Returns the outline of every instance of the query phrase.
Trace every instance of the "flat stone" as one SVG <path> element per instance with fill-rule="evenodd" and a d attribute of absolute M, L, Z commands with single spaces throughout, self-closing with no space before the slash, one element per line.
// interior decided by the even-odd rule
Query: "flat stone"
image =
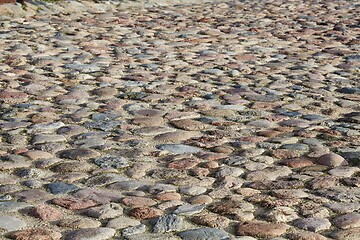
<path fill-rule="evenodd" d="M 46 192 L 42 190 L 34 189 L 30 189 L 32 190 L 27 190 L 15 193 L 13 197 L 17 197 L 19 201 L 26 202 L 34 202 L 39 200 L 43 200 L 49 198 L 50 195 Z"/>
<path fill-rule="evenodd" d="M 127 206 L 132 207 L 140 207 L 145 206 L 147 207 L 155 205 L 157 202 L 149 198 L 144 197 L 140 197 L 130 196 L 131 197 L 126 197 L 122 199 L 122 203 Z"/>
<path fill-rule="evenodd" d="M 163 145 L 158 145 L 155 147 L 161 150 L 170 152 L 176 154 L 194 153 L 202 152 L 202 149 L 186 145 L 178 144 L 161 144 Z"/>
<path fill-rule="evenodd" d="M 63 218 L 63 214 L 59 210 L 55 208 L 45 204 L 42 204 L 38 206 L 33 208 L 31 212 L 31 215 L 41 219 L 42 220 L 47 222 L 59 220 L 61 218 Z"/>
<path fill-rule="evenodd" d="M 112 238 L 115 235 L 116 231 L 115 229 L 103 227 L 100 227 L 96 228 L 86 228 L 73 231 L 67 234 L 65 237 L 66 240 L 104 240 Z"/>
<path fill-rule="evenodd" d="M 197 224 L 213 228 L 225 228 L 229 226 L 230 220 L 227 218 L 226 217 L 215 214 L 209 213 L 211 214 L 204 214 L 195 216 L 191 218 L 192 221 Z"/>
<path fill-rule="evenodd" d="M 141 220 L 158 217 L 162 215 L 164 213 L 160 210 L 155 208 L 145 207 L 137 207 L 130 210 L 130 212 L 128 214 L 133 217 L 139 220 Z"/>
<path fill-rule="evenodd" d="M 305 219 L 300 219 L 296 221 L 295 221 L 294 225 L 299 228 L 310 231 L 315 232 L 328 229 L 331 227 L 331 224 L 329 220 L 328 219 L 314 218 L 303 218 Z"/>
<path fill-rule="evenodd" d="M 95 159 L 94 162 L 97 165 L 102 168 L 116 168 L 114 169 L 120 168 L 124 168 L 129 166 L 129 163 L 127 159 L 123 157 L 119 156 L 107 156 L 105 157 L 100 157 Z"/>
<path fill-rule="evenodd" d="M 300 168 L 304 167 L 311 166 L 314 164 L 312 160 L 305 158 L 294 158 L 292 159 L 286 159 L 281 162 L 281 164 L 283 164 L 289 167 L 296 168 Z"/>
<path fill-rule="evenodd" d="M 170 192 L 166 193 L 160 193 L 155 196 L 156 199 L 163 201 L 180 200 L 181 200 L 181 195 L 179 193 L 173 192 Z"/>
<path fill-rule="evenodd" d="M 8 201 L 6 202 L 0 202 L 0 212 L 16 212 L 21 209 L 29 206 L 29 204 L 28 203 L 18 202 Z"/>
<path fill-rule="evenodd" d="M 293 233 L 290 233 L 289 235 L 289 239 L 292 240 L 327 240 L 328 238 L 321 235 L 317 233 L 307 232 L 297 232 Z"/>
<path fill-rule="evenodd" d="M 340 166 L 335 168 L 334 168 L 330 170 L 329 171 L 328 173 L 333 176 L 337 177 L 348 178 L 355 174 L 356 173 L 360 171 L 360 169 L 358 167 Z"/>
<path fill-rule="evenodd" d="M 115 191 L 104 189 L 100 189 L 86 188 L 80 190 L 73 194 L 74 197 L 79 198 L 89 199 L 102 204 L 106 204 L 112 202 L 120 202 L 123 196 L 122 195 Z"/>
<path fill-rule="evenodd" d="M 132 119 L 132 124 L 138 125 L 141 126 L 163 126 L 164 124 L 164 119 L 161 117 L 153 116 L 155 117 L 136 117 Z"/>
<path fill-rule="evenodd" d="M 61 194 L 70 192 L 78 189 L 78 187 L 76 185 L 64 183 L 62 182 L 54 182 L 56 183 L 51 183 L 46 186 L 51 193 L 54 194 Z"/>
<path fill-rule="evenodd" d="M 198 195 L 196 196 L 195 196 L 190 199 L 189 198 L 189 203 L 192 204 L 207 204 L 212 203 L 213 199 L 210 196 L 206 195 Z"/>
<path fill-rule="evenodd" d="M 318 158 L 317 162 L 320 164 L 332 167 L 338 167 L 336 166 L 346 165 L 348 164 L 346 160 L 341 156 L 337 154 L 333 153 L 328 153 L 330 154 L 325 154 Z"/>
<path fill-rule="evenodd" d="M 98 205 L 98 203 L 92 200 L 88 199 L 78 199 L 70 197 L 65 197 L 61 198 L 54 198 L 52 202 L 57 205 L 68 209 L 71 210 L 75 210 L 84 209 Z"/>
<path fill-rule="evenodd" d="M 56 231 L 51 230 L 43 228 L 34 228 L 36 229 L 32 229 L 22 230 L 13 232 L 8 236 L 12 239 L 17 240 L 30 240 L 34 239 L 43 240 L 60 240 L 62 236 L 62 234 Z"/>
<path fill-rule="evenodd" d="M 26 222 L 23 221 L 18 218 L 11 216 L 0 216 L 0 229 L 2 229 L 6 231 L 15 231 L 26 227 L 27 226 Z"/>
<path fill-rule="evenodd" d="M 236 230 L 237 235 L 247 235 L 257 237 L 268 238 L 272 238 L 280 236 L 285 233 L 290 226 L 280 223 L 276 223 L 256 222 L 247 222 L 249 223 L 239 224 Z"/>
<path fill-rule="evenodd" d="M 203 130 L 209 127 L 208 126 L 208 125 L 198 121 L 191 119 L 183 119 L 179 120 L 171 121 L 171 124 L 180 129 L 181 129 L 188 131 L 196 131 Z"/>
<path fill-rule="evenodd" d="M 141 224 L 141 222 L 137 220 L 124 216 L 120 216 L 110 220 L 107 224 L 106 227 L 112 228 L 115 229 L 122 229 L 124 228 L 136 226 Z"/>
<path fill-rule="evenodd" d="M 206 192 L 207 190 L 206 188 L 197 186 L 191 186 L 187 187 L 181 187 L 180 189 L 180 193 L 186 194 L 187 195 L 194 196 L 202 194 Z"/>
<path fill-rule="evenodd" d="M 329 208 L 333 211 L 339 213 L 350 213 L 356 211 L 360 209 L 360 203 L 329 203 L 325 205 L 325 206 Z"/>
<path fill-rule="evenodd" d="M 252 181 L 258 181 L 275 180 L 280 177 L 284 177 L 289 175 L 293 172 L 287 167 L 271 167 L 262 170 L 256 171 L 249 173 L 246 175 L 246 179 Z"/>
<path fill-rule="evenodd" d="M 178 233 L 178 235 L 184 240 L 228 240 L 230 239 L 230 235 L 226 232 L 223 230 L 212 228 L 199 228 L 197 229 L 188 230 Z"/>
<path fill-rule="evenodd" d="M 358 213 L 348 213 L 343 215 L 337 216 L 332 221 L 335 226 L 341 229 L 345 229 L 354 228 L 360 227 L 360 214 Z"/>
<path fill-rule="evenodd" d="M 47 152 L 35 150 L 31 151 L 29 151 L 24 154 L 25 155 L 31 159 L 32 160 L 45 159 L 49 158 L 53 158 L 55 156 L 52 154 Z"/>
<path fill-rule="evenodd" d="M 360 236 L 360 228 L 354 228 L 350 229 L 347 229 L 338 231 L 333 234 L 332 234 L 335 239 L 340 240 L 358 240 Z"/>
<path fill-rule="evenodd" d="M 89 209 L 86 210 L 86 215 L 100 220 L 107 219 L 109 219 L 117 217 L 123 214 L 123 209 L 119 204 L 113 203 L 109 203 L 111 204 L 106 204 L 101 206 L 93 207 Z"/>
<path fill-rule="evenodd" d="M 32 144 L 36 145 L 36 144 L 53 143 L 60 142 L 64 142 L 68 141 L 66 139 L 63 135 L 53 135 L 37 134 L 32 139 Z"/>
<path fill-rule="evenodd" d="M 165 215 L 160 217 L 154 221 L 153 230 L 153 232 L 158 233 L 162 233 L 174 231 L 177 231 L 181 229 L 183 225 L 183 218 L 178 216 L 174 214 L 168 214 L 170 215 Z"/>
<path fill-rule="evenodd" d="M 54 172 L 63 173 L 82 172 L 86 172 L 94 169 L 95 167 L 86 162 L 62 162 L 64 163 L 60 163 L 51 168 Z"/>
<path fill-rule="evenodd" d="M 186 216 L 193 215 L 199 213 L 204 209 L 206 205 L 204 204 L 186 204 L 188 205 L 183 205 L 178 207 L 173 213 L 181 215 L 188 215 Z"/>
<path fill-rule="evenodd" d="M 79 148 L 77 149 L 68 149 L 60 152 L 60 157 L 75 160 L 84 160 L 92 158 L 96 158 L 96 157 L 100 156 L 100 153 L 92 149 L 86 148 Z"/>
<path fill-rule="evenodd" d="M 129 227 L 128 227 L 122 230 L 122 235 L 126 237 L 132 236 L 136 235 L 134 236 L 144 233 L 146 230 L 146 225 L 142 224 L 140 224 L 135 226 Z"/>
<path fill-rule="evenodd" d="M 266 217 L 269 221 L 277 223 L 284 223 L 292 221 L 299 218 L 298 213 L 297 215 L 296 211 L 289 207 L 281 206 L 277 207 L 275 207 L 270 210 L 270 211 L 266 213 Z"/>
<path fill-rule="evenodd" d="M 307 182 L 307 183 L 311 189 L 315 189 L 315 190 L 319 189 L 330 188 L 336 185 L 338 181 L 338 179 L 332 176 L 319 176 L 321 177 L 316 177 L 313 179 Z"/>
<path fill-rule="evenodd" d="M 154 137 L 154 141 L 161 142 L 179 142 L 184 141 L 191 138 L 196 136 L 197 134 L 196 132 L 186 131 L 177 131 L 173 132 L 165 133 L 157 135 Z"/>

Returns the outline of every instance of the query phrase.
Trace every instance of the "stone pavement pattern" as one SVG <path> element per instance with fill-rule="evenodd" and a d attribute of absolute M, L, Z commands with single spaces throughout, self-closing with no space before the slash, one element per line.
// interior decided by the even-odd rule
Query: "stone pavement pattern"
<path fill-rule="evenodd" d="M 360 50 L 359 5 L 354 1 L 249 1 L 183 6 L 170 6 L 122 11 L 114 3 L 69 2 L 64 5 L 44 4 L 33 17 L 2 18 L 0 32 L 1 128 L 0 151 L 0 229 L 3 239 L 70 240 L 91 239 L 170 240 L 271 239 L 310 240 L 337 239 L 341 240 L 360 239 L 360 104 L 360 87 L 359 82 Z"/>

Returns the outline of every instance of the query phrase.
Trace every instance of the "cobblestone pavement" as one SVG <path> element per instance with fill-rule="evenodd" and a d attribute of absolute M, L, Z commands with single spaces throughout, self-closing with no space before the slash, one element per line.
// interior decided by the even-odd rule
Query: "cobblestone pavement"
<path fill-rule="evenodd" d="M 247 1 L 186 6 L 169 6 L 132 10 L 119 10 L 114 3 L 69 2 L 65 5 L 44 4 L 35 16 L 4 18 L 0 23 L 1 137 L 0 142 L 0 231 L 2 239 L 31 240 L 94 240 L 117 239 L 142 240 L 190 240 L 261 239 L 320 240 L 327 239 L 350 240 L 360 239 L 360 86 L 359 81 L 360 51 L 360 6 L 354 1 L 275 1 Z"/>

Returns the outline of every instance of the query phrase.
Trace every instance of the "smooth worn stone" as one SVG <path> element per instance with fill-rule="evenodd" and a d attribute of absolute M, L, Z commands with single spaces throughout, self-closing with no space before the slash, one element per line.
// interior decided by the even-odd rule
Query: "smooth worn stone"
<path fill-rule="evenodd" d="M 16 212 L 21 209 L 29 206 L 29 204 L 28 203 L 18 202 L 8 201 L 6 202 L 0 202 L 0 212 Z"/>
<path fill-rule="evenodd" d="M 6 231 L 15 231 L 26 227 L 27 226 L 26 222 L 18 218 L 11 216 L 0 216 L 0 229 L 2 229 Z"/>
<path fill-rule="evenodd" d="M 347 214 L 336 216 L 332 221 L 335 226 L 341 229 L 345 229 L 354 228 L 360 227 L 360 214 L 358 213 L 347 213 Z"/>
<path fill-rule="evenodd" d="M 162 233 L 174 231 L 177 231 L 181 229 L 183 225 L 183 218 L 181 217 L 179 217 L 175 214 L 168 214 L 170 215 L 165 215 L 160 217 L 154 221 L 153 228 L 153 232 L 158 233 Z"/>
<path fill-rule="evenodd" d="M 73 231 L 67 234 L 65 237 L 66 240 L 104 240 L 112 238 L 115 235 L 116 231 L 115 229 L 103 227 L 100 227 L 96 228 L 86 228 Z"/>
<path fill-rule="evenodd" d="M 223 230 L 212 228 L 199 228 L 197 229 L 193 229 L 180 232 L 177 234 L 184 240 L 228 240 L 230 239 L 230 235 L 226 232 Z"/>
<path fill-rule="evenodd" d="M 109 190 L 103 189 L 102 189 L 85 188 L 80 190 L 73 194 L 73 197 L 78 198 L 89 199 L 102 204 L 106 204 L 112 202 L 120 202 L 123 196 L 117 192 Z"/>
<path fill-rule="evenodd" d="M 188 200 L 190 204 L 207 204 L 212 203 L 213 199 L 210 196 L 206 195 L 198 195 L 196 196 L 195 196 Z"/>
<path fill-rule="evenodd" d="M 127 181 L 118 181 L 114 183 L 109 185 L 107 188 L 110 189 L 120 190 L 127 191 L 133 191 L 138 189 L 147 185 L 147 183 L 142 181 L 134 180 L 131 180 Z"/>
<path fill-rule="evenodd" d="M 92 149 L 86 148 L 80 148 L 76 149 L 70 149 L 62 151 L 59 153 L 60 157 L 75 160 L 84 160 L 92 158 L 96 158 L 96 157 L 100 156 L 100 153 Z"/>
<path fill-rule="evenodd" d="M 276 223 L 256 222 L 248 222 L 246 223 L 237 225 L 236 234 L 239 235 L 247 235 L 257 237 L 268 238 L 272 238 L 280 236 L 286 232 L 289 227 L 288 225 L 280 223 Z"/>
<path fill-rule="evenodd" d="M 140 220 L 148 219 L 158 217 L 162 215 L 164 213 L 160 210 L 155 208 L 147 207 L 136 207 L 129 211 L 128 215 L 137 219 Z"/>
<path fill-rule="evenodd" d="M 206 206 L 205 204 L 184 204 L 186 205 L 179 206 L 173 213 L 177 214 L 182 215 L 190 216 L 201 212 Z"/>
<path fill-rule="evenodd" d="M 158 117 L 154 116 L 156 117 L 137 117 L 133 118 L 131 122 L 136 125 L 149 127 L 150 126 L 163 126 L 164 124 L 164 119 L 162 117 Z"/>
<path fill-rule="evenodd" d="M 53 135 L 37 134 L 32 139 L 32 144 L 36 145 L 37 144 L 51 143 L 62 142 L 66 142 L 66 138 L 62 135 Z"/>
<path fill-rule="evenodd" d="M 330 172 L 327 172 L 331 175 L 336 177 L 347 178 L 351 177 L 351 176 L 360 171 L 360 169 L 357 167 L 340 166 L 335 168 L 334 168 L 328 171 Z"/>
<path fill-rule="evenodd" d="M 260 181 L 275 180 L 280 177 L 284 177 L 289 175 L 293 172 L 287 167 L 272 167 L 261 170 L 252 172 L 251 172 L 246 175 L 246 179 L 250 181 Z"/>
<path fill-rule="evenodd" d="M 120 216 L 115 218 L 114 218 L 109 221 L 106 226 L 107 227 L 115 229 L 122 229 L 124 228 L 136 226 L 141 224 L 141 222 L 137 220 L 124 216 Z"/>
<path fill-rule="evenodd" d="M 147 207 L 155 205 L 157 202 L 149 198 L 144 197 L 140 197 L 130 196 L 122 199 L 122 203 L 127 206 L 132 207 L 140 207 L 145 206 Z"/>
<path fill-rule="evenodd" d="M 307 232 L 296 232 L 294 233 L 290 233 L 289 235 L 289 239 L 292 240 L 327 240 L 328 238 L 323 236 L 323 235 L 317 233 Z"/>
<path fill-rule="evenodd" d="M 54 172 L 63 173 L 83 172 L 86 172 L 94 169 L 95 167 L 86 162 L 62 162 L 64 163 L 60 163 L 51 168 Z"/>
<path fill-rule="evenodd" d="M 215 214 L 209 213 L 211 214 L 204 214 L 195 216 L 191 218 L 192 221 L 197 224 L 213 228 L 225 228 L 229 225 L 230 221 L 228 218 Z"/>
<path fill-rule="evenodd" d="M 309 126 L 309 122 L 304 120 L 296 119 L 289 119 L 291 120 L 286 120 L 279 123 L 280 125 L 285 126 L 294 127 L 305 128 Z"/>
<path fill-rule="evenodd" d="M 47 222 L 54 221 L 61 219 L 63 216 L 63 214 L 59 210 L 55 208 L 45 204 L 42 204 L 38 206 L 33 208 L 31 211 L 31 215 L 40 219 Z"/>
<path fill-rule="evenodd" d="M 353 228 L 351 229 L 347 229 L 338 231 L 332 234 L 332 237 L 338 240 L 355 240 L 359 239 L 360 235 L 360 228 Z"/>
<path fill-rule="evenodd" d="M 169 192 L 167 193 L 159 193 L 154 197 L 157 199 L 161 201 L 166 201 L 177 200 L 181 200 L 181 195 L 179 193 L 173 192 L 175 193 Z"/>
<path fill-rule="evenodd" d="M 179 120 L 171 121 L 171 124 L 180 129 L 188 131 L 196 131 L 203 130 L 209 127 L 207 126 L 209 125 L 202 123 L 202 122 L 191 119 L 183 119 Z"/>
<path fill-rule="evenodd" d="M 329 203 L 325 205 L 325 206 L 329 208 L 333 211 L 337 213 L 350 213 L 356 211 L 360 209 L 360 203 Z"/>
<path fill-rule="evenodd" d="M 82 217 L 74 217 L 76 218 L 72 218 L 60 219 L 57 223 L 58 226 L 68 228 L 74 229 L 89 228 L 96 228 L 101 226 L 101 222 L 96 220 L 91 219 Z"/>
<path fill-rule="evenodd" d="M 52 230 L 44 228 L 35 228 L 33 229 L 29 229 L 12 232 L 9 236 L 11 239 L 18 240 L 30 240 L 34 239 L 43 240 L 60 240 L 62 236 L 63 235 L 59 232 Z"/>
<path fill-rule="evenodd" d="M 187 195 L 194 196 L 202 194 L 206 192 L 207 190 L 206 188 L 197 186 L 192 186 L 188 187 L 181 187 L 180 189 L 180 193 L 182 193 Z"/>
<path fill-rule="evenodd" d="M 305 219 L 300 219 L 295 221 L 294 225 L 299 228 L 310 231 L 315 232 L 328 229 L 331 227 L 331 224 L 329 220 L 328 219 L 314 218 L 303 218 Z"/>
<path fill-rule="evenodd" d="M 293 198 L 299 199 L 302 198 L 307 198 L 309 195 L 307 193 L 300 189 L 281 189 L 277 190 L 274 190 L 271 192 L 273 196 L 284 199 Z"/>
<path fill-rule="evenodd" d="M 193 153 L 203 152 L 201 151 L 203 150 L 199 148 L 186 145 L 178 144 L 163 144 L 161 145 L 157 145 L 156 147 L 161 150 L 170 152 L 176 154 Z"/>
<path fill-rule="evenodd" d="M 100 157 L 95 159 L 94 162 L 97 165 L 102 168 L 115 168 L 115 169 L 128 167 L 129 165 L 129 163 L 127 159 L 123 157 L 119 156 L 120 157 L 114 156 L 108 156 L 104 157 Z"/>
<path fill-rule="evenodd" d="M 184 141 L 191 138 L 196 136 L 197 135 L 196 132 L 186 131 L 177 131 L 173 132 L 165 133 L 157 135 L 154 137 L 154 141 L 161 142 L 179 142 Z"/>
<path fill-rule="evenodd" d="M 95 218 L 100 220 L 114 218 L 119 216 L 123 214 L 123 208 L 118 204 L 114 203 L 110 203 L 105 205 L 94 207 L 87 209 L 85 213 L 86 213 L 87 216 Z"/>
<path fill-rule="evenodd" d="M 138 224 L 140 225 L 132 226 L 133 227 L 128 227 L 122 230 L 122 235 L 126 237 L 127 237 L 140 234 L 144 233 L 146 230 L 146 225 L 142 224 Z"/>
<path fill-rule="evenodd" d="M 42 190 L 34 189 L 30 189 L 32 190 L 27 190 L 15 193 L 14 196 L 14 197 L 18 198 L 19 201 L 26 202 L 35 202 L 39 200 L 43 200 L 49 198 L 50 195 L 46 192 Z"/>
<path fill-rule="evenodd" d="M 78 189 L 78 187 L 76 185 L 70 184 L 59 182 L 54 182 L 56 183 L 51 183 L 46 186 L 49 191 L 53 194 L 61 194 L 73 191 Z"/>
<path fill-rule="evenodd" d="M 322 155 L 322 156 L 318 158 L 317 162 L 320 164 L 325 165 L 331 167 L 335 167 L 339 166 L 346 165 L 348 164 L 346 160 L 341 156 L 337 154 L 333 153 L 327 153 L 329 154 Z"/>
<path fill-rule="evenodd" d="M 31 151 L 29 151 L 24 154 L 24 155 L 28 157 L 32 160 L 45 159 L 49 158 L 53 158 L 55 156 L 52 154 L 47 152 L 35 150 Z"/>
<path fill-rule="evenodd" d="M 281 164 L 285 165 L 292 168 L 300 168 L 304 167 L 311 166 L 314 164 L 313 161 L 307 158 L 305 158 L 299 157 L 301 158 L 286 159 L 282 161 L 281 160 Z"/>
<path fill-rule="evenodd" d="M 288 149 L 298 151 L 304 151 L 306 152 L 310 150 L 308 149 L 310 149 L 308 145 L 304 144 L 285 144 L 280 147 L 282 149 Z"/>
<path fill-rule="evenodd" d="M 52 200 L 53 203 L 59 206 L 66 208 L 70 210 L 75 210 L 84 209 L 98 205 L 98 203 L 92 200 L 88 199 L 79 199 L 71 197 L 64 197 L 62 198 L 56 198 Z"/>

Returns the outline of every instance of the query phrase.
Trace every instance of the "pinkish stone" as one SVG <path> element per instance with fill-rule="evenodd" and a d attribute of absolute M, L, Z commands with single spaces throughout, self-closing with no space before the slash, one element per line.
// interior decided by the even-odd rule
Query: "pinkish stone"
<path fill-rule="evenodd" d="M 126 197 L 122 199 L 122 203 L 127 206 L 134 207 L 148 206 L 152 206 L 156 204 L 157 202 L 149 198 L 143 197 L 129 196 L 131 197 Z"/>
<path fill-rule="evenodd" d="M 84 209 L 98 205 L 98 203 L 92 200 L 86 199 L 78 199 L 70 197 L 65 197 L 61 198 L 57 198 L 53 199 L 53 203 L 57 205 L 71 210 L 75 210 Z"/>
<path fill-rule="evenodd" d="M 61 238 L 61 233 L 54 231 L 49 230 L 44 228 L 35 228 L 37 229 L 32 229 L 22 230 L 14 232 L 11 233 L 9 237 L 12 239 L 17 240 L 60 240 Z"/>
<path fill-rule="evenodd" d="M 41 219 L 41 220 L 49 222 L 49 221 L 53 221 L 58 220 L 63 217 L 63 215 L 60 211 L 53 207 L 49 206 L 45 204 L 42 204 L 34 208 L 33 209 L 31 214 L 36 217 Z"/>
<path fill-rule="evenodd" d="M 129 216 L 136 218 L 136 219 L 141 220 L 158 217 L 162 215 L 164 213 L 160 210 L 155 208 L 145 207 L 136 207 L 138 208 L 134 208 L 129 212 Z"/>

